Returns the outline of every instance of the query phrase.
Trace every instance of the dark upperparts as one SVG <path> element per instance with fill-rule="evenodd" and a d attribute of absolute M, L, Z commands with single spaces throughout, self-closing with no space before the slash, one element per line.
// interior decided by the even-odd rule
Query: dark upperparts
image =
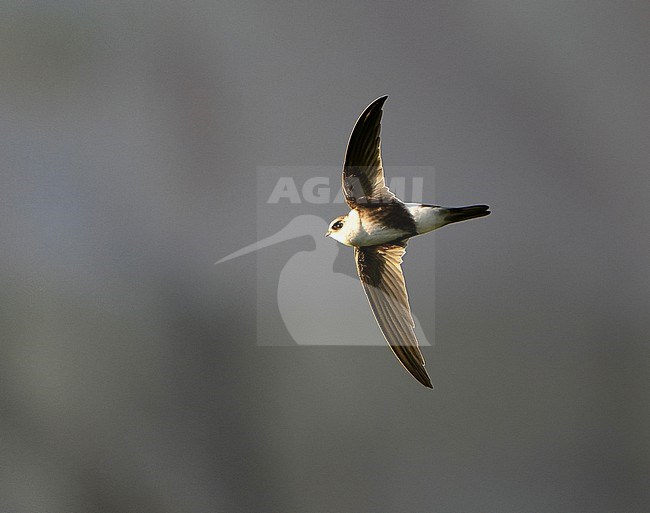
<path fill-rule="evenodd" d="M 379 224 L 388 228 L 397 229 L 405 232 L 405 236 L 415 236 L 417 233 L 415 220 L 405 206 L 400 202 L 395 201 L 388 203 L 370 203 L 356 206 L 360 217 L 369 222 Z"/>

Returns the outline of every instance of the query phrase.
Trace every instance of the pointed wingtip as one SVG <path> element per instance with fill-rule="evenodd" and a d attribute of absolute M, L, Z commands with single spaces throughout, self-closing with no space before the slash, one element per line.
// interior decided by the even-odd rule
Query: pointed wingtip
<path fill-rule="evenodd" d="M 389 96 L 387 94 L 376 99 L 369 104 L 364 110 L 359 119 L 364 119 L 364 117 L 370 115 L 370 113 L 382 110 L 383 106 Z"/>
<path fill-rule="evenodd" d="M 422 373 L 418 373 L 417 377 L 416 375 L 412 373 L 413 375 L 416 379 L 418 381 L 424 386 L 428 388 L 433 389 L 434 387 L 432 383 L 428 374 L 424 368 L 422 368 Z"/>
<path fill-rule="evenodd" d="M 368 109 L 378 107 L 378 108 L 382 108 L 384 103 L 385 103 L 388 98 L 388 95 L 383 95 L 376 99 L 369 105 Z"/>

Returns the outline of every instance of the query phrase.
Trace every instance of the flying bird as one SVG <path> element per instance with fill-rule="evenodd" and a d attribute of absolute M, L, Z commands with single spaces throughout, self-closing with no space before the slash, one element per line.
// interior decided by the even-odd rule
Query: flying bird
<path fill-rule="evenodd" d="M 382 96 L 371 103 L 360 116 L 353 129 L 347 147 L 342 175 L 342 187 L 346 202 L 351 210 L 347 215 L 335 218 L 329 225 L 326 235 L 345 245 L 354 247 L 357 271 L 374 316 L 386 340 L 398 359 L 409 373 L 424 386 L 433 388 L 414 330 L 414 325 L 401 266 L 408 240 L 415 236 L 424 234 L 451 223 L 487 216 L 490 212 L 488 205 L 475 205 L 463 207 L 446 207 L 416 203 L 404 203 L 389 190 L 385 183 L 381 154 L 380 136 L 382 111 L 387 96 Z"/>

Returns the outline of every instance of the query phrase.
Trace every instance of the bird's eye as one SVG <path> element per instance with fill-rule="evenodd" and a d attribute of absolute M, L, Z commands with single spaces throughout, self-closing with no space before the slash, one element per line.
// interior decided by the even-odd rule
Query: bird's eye
<path fill-rule="evenodd" d="M 331 226 L 332 230 L 338 230 L 343 227 L 343 223 L 340 221 L 338 221 Z"/>

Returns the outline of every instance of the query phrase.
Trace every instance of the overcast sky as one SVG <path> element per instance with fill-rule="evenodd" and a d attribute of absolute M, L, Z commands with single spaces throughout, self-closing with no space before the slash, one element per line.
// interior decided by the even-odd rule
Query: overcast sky
<path fill-rule="evenodd" d="M 646 2 L 267 2 L 222 1 L 136 2 L 5 2 L 0 21 L 0 239 L 0 332 L 0 510 L 10 512 L 412 512 L 642 512 L 650 507 L 649 381 L 650 127 L 650 9 Z M 313 233 L 320 221 L 311 217 L 284 241 L 214 267 L 213 262 L 284 229 L 297 216 L 317 216 L 325 222 L 346 212 L 342 203 L 265 203 L 269 167 L 302 184 L 316 167 L 336 190 L 348 135 L 362 109 L 387 93 L 382 132 L 386 175 L 421 180 L 423 201 L 445 205 L 490 204 L 492 216 L 446 228 L 410 243 L 404 266 L 413 311 L 430 346 L 422 348 L 435 390 L 415 383 L 384 346 L 306 346 L 295 337 L 323 339 L 328 322 L 334 331 L 355 306 L 382 342 L 354 278 L 353 252 Z M 339 287 L 305 285 L 310 273 L 339 279 Z"/>

